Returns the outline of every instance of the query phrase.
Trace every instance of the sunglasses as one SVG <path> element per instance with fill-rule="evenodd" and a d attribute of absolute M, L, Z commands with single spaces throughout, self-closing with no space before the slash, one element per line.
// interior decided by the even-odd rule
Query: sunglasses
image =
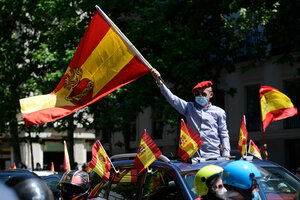
<path fill-rule="evenodd" d="M 204 92 L 200 93 L 199 92 L 195 92 L 194 95 L 195 96 L 201 96 L 206 97 L 208 94 Z"/>

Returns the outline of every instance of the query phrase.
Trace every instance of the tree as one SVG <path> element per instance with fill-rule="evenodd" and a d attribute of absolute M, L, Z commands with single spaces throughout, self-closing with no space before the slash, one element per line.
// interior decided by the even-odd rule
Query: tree
<path fill-rule="evenodd" d="M 253 2 L 235 1 L 191 1 L 173 0 L 171 1 L 103 1 L 102 5 L 104 10 L 153 66 L 161 72 L 162 76 L 172 87 L 172 92 L 185 99 L 191 100 L 191 91 L 186 88 L 191 88 L 200 80 L 206 79 L 213 80 L 217 91 L 220 75 L 225 72 L 232 72 L 235 68 L 235 64 L 238 59 L 245 57 L 253 64 L 266 56 L 267 43 L 264 36 L 257 38 L 256 43 L 246 44 L 246 38 L 252 35 L 262 34 L 260 28 L 265 26 L 277 12 L 278 1 L 257 1 Z M 119 108 L 114 115 L 118 115 L 114 124 L 122 130 L 125 140 L 125 147 L 128 147 L 128 124 L 133 121 L 142 108 L 149 106 L 155 107 L 158 112 L 164 112 L 164 121 L 179 126 L 179 115 L 165 101 L 159 93 L 151 77 L 146 76 L 133 83 L 121 88 L 116 96 L 117 101 L 113 105 Z M 98 118 L 105 118 L 107 115 L 99 115 Z M 227 91 L 232 93 L 234 89 Z"/>
<path fill-rule="evenodd" d="M 292 58 L 293 63 L 297 61 L 290 53 L 299 52 L 299 18 L 297 10 L 300 6 L 296 2 L 276 1 L 265 1 L 261 0 L 247 2 L 238 0 L 210 1 L 206 0 L 198 1 L 175 0 L 157 1 L 150 0 L 138 1 L 127 0 L 79 1 L 51 0 L 25 1 L 17 2 L 9 0 L 0 0 L 0 73 L 0 88 L 3 93 L 0 99 L 0 133 L 9 133 L 14 144 L 15 162 L 20 160 L 18 135 L 22 129 L 18 125 L 19 104 L 18 99 L 33 95 L 50 93 L 56 86 L 66 69 L 95 10 L 94 6 L 98 3 L 101 7 L 151 64 L 160 71 L 163 77 L 176 95 L 188 100 L 192 100 L 190 90 L 199 80 L 208 79 L 213 80 L 217 89 L 220 75 L 226 71 L 230 72 L 234 70 L 235 63 L 238 59 L 245 58 L 249 59 L 252 68 L 257 61 L 266 58 L 270 41 L 274 44 L 280 40 L 280 34 L 287 33 L 282 43 L 289 47 L 285 58 Z M 96 133 L 101 131 L 109 135 L 116 131 L 122 131 L 125 139 L 125 147 L 128 148 L 128 124 L 133 121 L 144 107 L 152 106 L 164 114 L 164 121 L 174 125 L 179 125 L 179 116 L 163 99 L 149 74 L 122 88 L 91 106 L 90 112 L 95 117 L 92 124 L 82 118 L 83 114 L 78 114 L 66 124 L 67 117 L 57 122 L 63 127 L 57 127 L 61 131 L 68 130 L 70 141 L 74 128 L 74 120 L 95 129 Z M 257 38 L 256 43 L 246 43 L 248 37 Z M 290 10 L 292 11 L 288 17 L 282 17 Z M 288 20 L 298 25 L 295 29 Z M 53 126 L 52 122 L 47 126 Z M 253 37 L 258 35 L 262 37 Z"/>
<path fill-rule="evenodd" d="M 1 117 L 0 121 L 1 129 L 1 133 L 10 133 L 9 136 L 14 148 L 14 156 L 15 162 L 20 161 L 19 139 L 18 137 L 21 130 L 18 122 L 20 121 L 18 116 L 20 112 L 18 100 L 27 96 L 50 93 L 55 87 L 65 70 L 77 46 L 84 31 L 83 27 L 87 24 L 86 22 L 93 11 L 90 7 L 94 5 L 94 1 L 50 1 L 42 0 L 33 2 L 31 1 L 21 1 L 17 2 L 9 0 L 0 1 L 1 13 L 0 49 L 1 53 L 0 69 L 1 73 L 0 77 L 1 81 L 0 86 L 2 92 L 0 104 L 1 110 Z"/>

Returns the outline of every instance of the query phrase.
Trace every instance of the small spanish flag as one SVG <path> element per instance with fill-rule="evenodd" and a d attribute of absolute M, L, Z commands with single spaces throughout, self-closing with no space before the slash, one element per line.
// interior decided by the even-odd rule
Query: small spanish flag
<path fill-rule="evenodd" d="M 240 129 L 240 133 L 238 145 L 238 149 L 241 153 L 242 156 L 245 155 L 247 148 L 247 141 L 248 133 L 246 127 L 246 122 L 245 115 L 243 115 L 243 117 Z"/>
<path fill-rule="evenodd" d="M 119 88 L 137 79 L 150 72 L 151 65 L 148 63 L 129 41 L 98 6 L 93 17 L 63 77 L 55 89 L 49 94 L 20 99 L 20 104 L 22 115 L 26 125 L 42 124 L 62 118 L 99 100 Z"/>
<path fill-rule="evenodd" d="M 257 157 L 257 158 L 262 159 L 262 157 L 259 149 L 256 145 L 251 139 L 249 143 L 249 151 L 248 152 L 252 154 Z"/>
<path fill-rule="evenodd" d="M 109 180 L 111 165 L 108 155 L 107 155 L 105 150 L 101 144 L 99 140 L 97 140 L 94 144 L 92 150 L 92 159 L 88 164 L 88 170 L 86 171 L 91 172 L 92 170 L 96 173 L 105 181 Z"/>
<path fill-rule="evenodd" d="M 259 91 L 260 95 L 261 115 L 263 127 L 263 131 L 265 131 L 266 127 L 268 126 L 270 122 L 280 120 L 297 115 L 297 108 L 295 107 L 294 106 L 289 97 L 282 93 L 276 89 L 268 86 L 262 86 Z"/>
<path fill-rule="evenodd" d="M 70 164 L 68 151 L 66 142 L 64 140 L 64 160 L 63 171 L 65 172 L 69 172 L 70 170 Z"/>
<path fill-rule="evenodd" d="M 16 166 L 14 162 L 13 165 L 11 165 L 9 169 L 16 169 Z"/>
<path fill-rule="evenodd" d="M 199 135 L 195 132 L 185 123 L 183 119 L 181 119 L 181 128 L 180 135 L 178 152 L 178 156 L 179 156 L 185 161 L 189 158 L 193 156 L 203 143 L 203 141 Z"/>
<path fill-rule="evenodd" d="M 55 172 L 54 165 L 53 161 L 52 163 L 51 161 L 51 166 L 50 170 L 53 174 Z"/>
<path fill-rule="evenodd" d="M 141 173 L 151 164 L 162 154 L 158 147 L 147 133 L 145 129 L 140 143 L 140 144 L 138 148 L 136 158 L 135 156 L 134 164 L 136 167 L 139 173 Z"/>

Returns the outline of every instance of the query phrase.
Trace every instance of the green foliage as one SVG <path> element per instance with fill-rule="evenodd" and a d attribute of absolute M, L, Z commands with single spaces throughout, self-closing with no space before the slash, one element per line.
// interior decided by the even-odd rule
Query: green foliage
<path fill-rule="evenodd" d="M 262 0 L 254 1 L 228 0 L 221 1 L 211 0 L 194 1 L 176 0 L 157 1 L 149 0 L 140 1 L 132 0 L 90 0 L 86 1 L 70 0 L 52 0 L 22 1 L 0 0 L 0 89 L 2 93 L 0 100 L 0 134 L 12 131 L 11 125 L 16 124 L 17 116 L 20 112 L 18 99 L 33 95 L 50 93 L 54 90 L 68 66 L 95 10 L 94 6 L 98 4 L 153 66 L 158 69 L 174 93 L 186 100 L 192 100 L 191 89 L 200 80 L 212 80 L 217 88 L 221 74 L 234 71 L 235 61 L 246 55 L 247 59 L 251 59 L 251 64 L 268 56 L 268 45 L 280 42 L 278 47 L 286 51 L 280 61 L 293 63 L 300 62 L 292 53 L 299 52 L 299 2 L 279 0 L 267 1 Z M 157 88 L 151 75 L 146 75 L 134 82 L 123 87 L 82 111 L 75 114 L 73 119 L 87 128 L 95 130 L 97 136 L 102 132 L 109 135 L 116 131 L 122 131 L 125 137 L 131 134 L 128 130 L 129 125 L 145 107 L 152 106 L 155 110 L 154 117 L 164 116 L 164 121 L 175 126 L 179 125 L 179 114 L 167 104 Z M 57 121 L 59 131 L 67 131 L 69 122 L 65 118 Z M 248 39 L 255 39 L 256 43 L 249 43 Z M 86 114 L 92 114 L 93 120 L 88 118 Z M 230 89 L 229 94 L 234 95 L 234 89 Z M 25 130 L 22 126 L 13 130 Z M 48 123 L 47 126 L 53 127 L 53 123 Z"/>

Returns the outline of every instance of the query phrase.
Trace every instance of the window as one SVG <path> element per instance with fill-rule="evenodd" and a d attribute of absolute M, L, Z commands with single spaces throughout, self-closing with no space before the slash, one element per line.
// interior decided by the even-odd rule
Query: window
<path fill-rule="evenodd" d="M 297 79 L 289 80 L 288 80 L 284 82 L 285 93 L 291 100 L 295 107 L 299 110 L 300 108 L 300 97 L 298 93 L 298 92 L 300 89 L 300 78 Z M 285 129 L 300 128 L 300 115 L 299 115 L 285 119 L 284 127 Z"/>
<path fill-rule="evenodd" d="M 129 124 L 130 137 L 130 141 L 136 141 L 136 137 L 137 133 L 136 128 L 136 124 L 137 123 L 133 122 Z"/>
<path fill-rule="evenodd" d="M 126 170 L 121 170 L 121 174 L 112 173 L 111 175 L 112 183 L 110 187 L 108 187 L 109 185 L 107 181 L 100 191 L 100 192 L 99 196 L 103 198 L 104 196 L 104 199 L 106 195 L 106 191 L 109 192 L 108 195 L 108 199 L 112 199 L 125 200 L 134 199 L 137 194 L 138 188 L 137 182 L 138 178 L 137 170 L 135 169 L 124 169 Z"/>
<path fill-rule="evenodd" d="M 213 98 L 210 100 L 212 100 L 212 104 L 222 108 L 225 109 L 225 91 L 222 89 L 217 89 L 213 88 Z"/>
<path fill-rule="evenodd" d="M 162 112 L 156 111 L 153 107 L 152 120 L 152 135 L 153 139 L 162 139 L 163 137 L 163 129 L 164 127 L 163 116 Z"/>
<path fill-rule="evenodd" d="M 163 137 L 163 126 L 164 128 L 163 124 L 164 125 L 162 120 L 153 120 L 152 123 L 152 133 L 153 139 L 162 139 Z"/>
<path fill-rule="evenodd" d="M 146 179 L 144 186 L 143 197 L 142 199 L 149 200 L 166 199 L 179 200 L 183 199 L 182 194 L 181 196 L 180 190 L 176 184 L 172 175 L 167 172 L 166 170 L 160 169 L 156 169 L 152 168 L 152 172 L 148 173 Z"/>
<path fill-rule="evenodd" d="M 261 122 L 260 103 L 259 93 L 260 85 L 258 84 L 254 85 L 248 86 L 245 87 L 246 95 L 246 101 L 245 99 L 246 105 L 246 120 L 247 130 L 250 131 L 259 131 L 261 126 Z"/>

